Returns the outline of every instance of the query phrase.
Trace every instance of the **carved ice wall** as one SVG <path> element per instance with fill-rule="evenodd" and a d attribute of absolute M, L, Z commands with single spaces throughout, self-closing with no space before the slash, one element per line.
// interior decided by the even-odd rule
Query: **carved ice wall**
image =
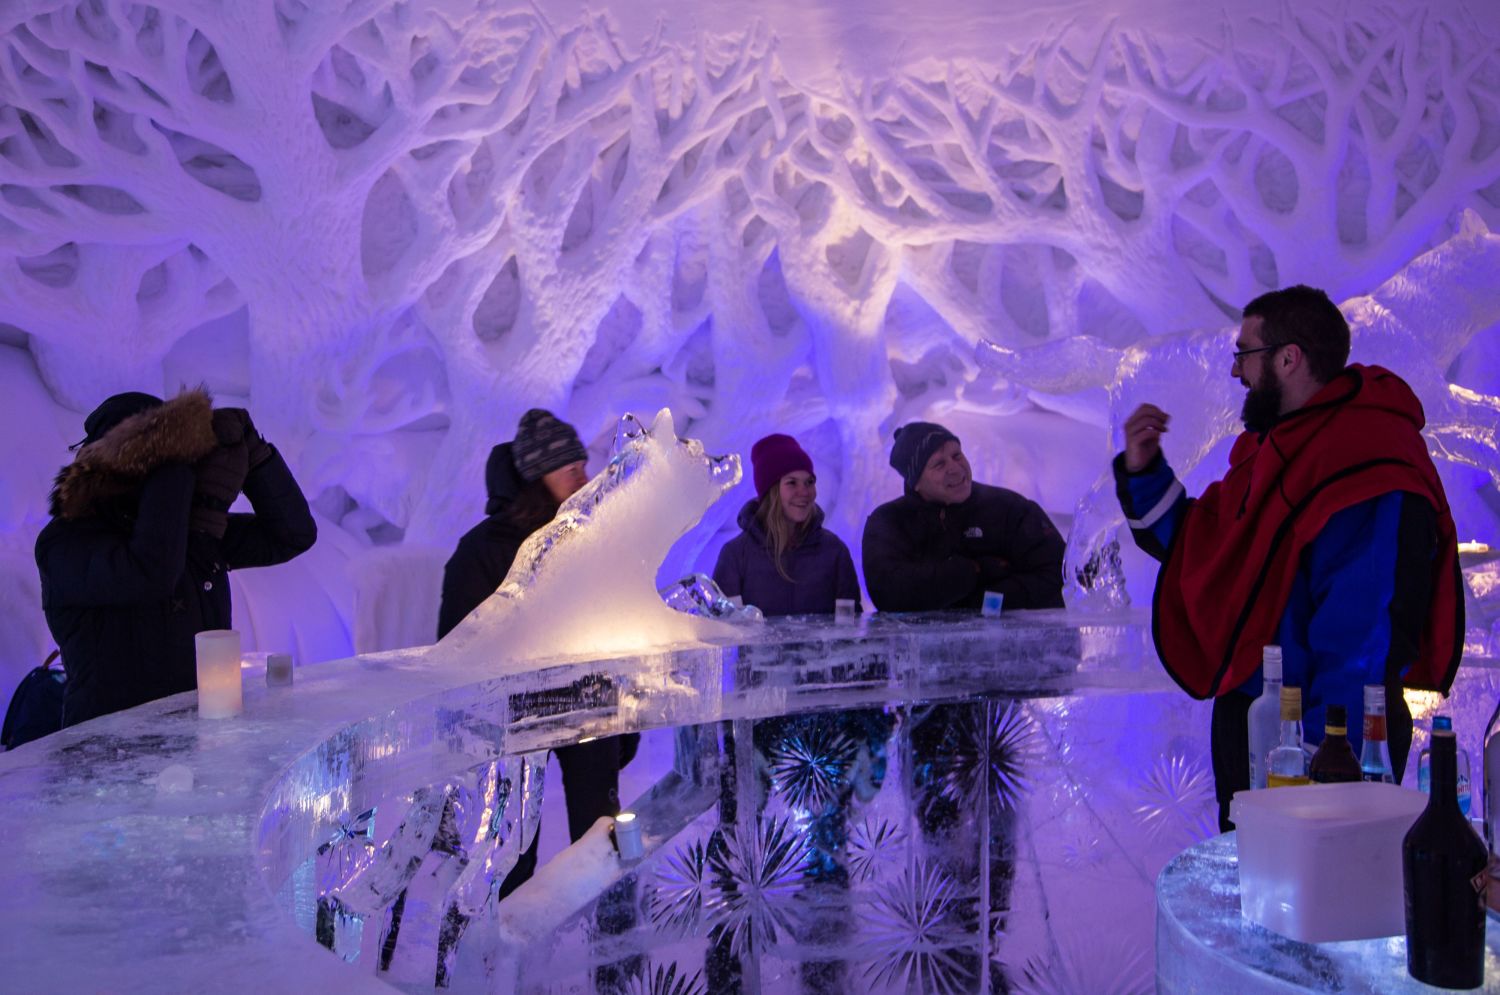
<path fill-rule="evenodd" d="M 711 5 L 684 30 L 648 0 L 611 4 L 612 14 L 540 16 L 536 6 L 468 0 L 249 0 L 239 3 L 14 0 L 0 9 L 0 316 L 7 454 L 0 504 L 0 583 L 24 608 L 20 634 L 0 632 L 5 667 L 27 666 L 43 645 L 29 545 L 44 519 L 46 486 L 85 412 L 110 391 L 205 381 L 224 398 L 246 402 L 326 517 L 323 562 L 294 567 L 324 596 L 334 642 L 350 627 L 349 562 L 378 556 L 371 544 L 445 547 L 481 513 L 482 457 L 532 405 L 559 410 L 603 451 L 618 414 L 672 406 L 683 433 L 735 452 L 772 429 L 796 433 L 814 454 L 831 526 L 855 546 L 866 512 L 899 489 L 885 459 L 892 427 L 917 416 L 944 419 L 964 437 L 981 477 L 1027 492 L 1064 517 L 1089 490 L 1111 449 L 1111 379 L 1040 376 L 1036 348 L 1138 357 L 1199 348 L 1195 375 L 1227 373 L 1227 359 L 1210 349 L 1239 305 L 1266 288 L 1299 281 L 1325 286 L 1339 301 L 1371 293 L 1475 213 L 1471 236 L 1500 222 L 1500 12 L 1491 5 L 1242 5 L 1206 32 L 1147 3 L 1097 4 L 1065 24 L 1017 11 L 994 40 L 912 30 L 907 44 L 857 51 L 856 40 L 901 34 L 903 11 L 863 4 L 843 49 L 809 58 L 807 36 L 850 15 L 832 1 L 767 6 L 764 23 L 731 30 L 732 16 Z M 1500 367 L 1493 298 L 1500 276 L 1487 260 L 1458 292 L 1441 265 L 1410 280 L 1446 303 L 1454 328 L 1429 350 L 1420 321 L 1390 358 L 1465 435 L 1466 453 L 1443 467 L 1466 534 L 1497 540 L 1494 431 Z M 677 547 L 664 572 L 678 575 L 709 560 L 734 511 L 727 500 Z M 1005 376 L 975 358 L 983 341 L 1031 358 Z"/>

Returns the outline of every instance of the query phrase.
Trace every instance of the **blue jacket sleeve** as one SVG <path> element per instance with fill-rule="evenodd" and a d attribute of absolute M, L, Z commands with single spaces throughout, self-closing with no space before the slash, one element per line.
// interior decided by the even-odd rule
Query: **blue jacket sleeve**
<path fill-rule="evenodd" d="M 1146 553 L 1159 561 L 1164 561 L 1176 530 L 1188 505 L 1188 499 L 1185 490 L 1160 452 L 1142 471 L 1131 473 L 1125 469 L 1123 452 L 1115 457 L 1113 464 L 1118 498 L 1135 542 Z"/>

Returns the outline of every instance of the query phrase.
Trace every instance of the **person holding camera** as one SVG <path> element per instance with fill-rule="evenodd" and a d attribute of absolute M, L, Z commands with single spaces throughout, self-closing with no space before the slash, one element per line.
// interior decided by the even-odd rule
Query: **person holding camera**
<path fill-rule="evenodd" d="M 197 687 L 194 637 L 198 632 L 232 627 L 229 570 L 283 563 L 312 547 L 318 534 L 308 504 L 281 455 L 256 430 L 244 408 L 213 408 L 207 392 L 191 389 L 168 401 L 141 392 L 116 393 L 88 415 L 74 461 L 60 471 L 51 495 L 51 520 L 41 531 L 35 547 L 46 622 L 61 652 L 67 678 L 63 706 L 64 727 Z M 240 492 L 249 500 L 254 513 L 229 512 Z"/>

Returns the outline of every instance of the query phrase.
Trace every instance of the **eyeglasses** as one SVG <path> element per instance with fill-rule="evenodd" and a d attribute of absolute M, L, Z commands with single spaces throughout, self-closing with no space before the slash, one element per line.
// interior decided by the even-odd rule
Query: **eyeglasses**
<path fill-rule="evenodd" d="M 1278 344 L 1236 351 L 1232 355 L 1233 362 L 1238 363 L 1246 356 L 1257 353 L 1274 350 L 1280 348 L 1282 344 Z"/>

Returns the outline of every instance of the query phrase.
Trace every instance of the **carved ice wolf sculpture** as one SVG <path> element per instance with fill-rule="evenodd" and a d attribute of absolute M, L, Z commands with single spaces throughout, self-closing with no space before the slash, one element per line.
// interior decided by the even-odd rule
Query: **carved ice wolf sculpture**
<path fill-rule="evenodd" d="M 699 520 L 705 510 L 742 479 L 739 456 L 708 457 L 698 441 L 677 438 L 671 413 L 664 407 L 647 429 L 627 414 L 617 435 L 616 452 L 606 469 L 564 503 L 554 521 L 524 542 L 509 573 L 498 589 L 433 649 L 434 653 L 499 674 L 528 669 L 528 660 L 585 654 L 625 653 L 732 632 L 726 623 L 679 613 L 664 604 L 655 587 L 656 572 L 672 544 Z"/>

